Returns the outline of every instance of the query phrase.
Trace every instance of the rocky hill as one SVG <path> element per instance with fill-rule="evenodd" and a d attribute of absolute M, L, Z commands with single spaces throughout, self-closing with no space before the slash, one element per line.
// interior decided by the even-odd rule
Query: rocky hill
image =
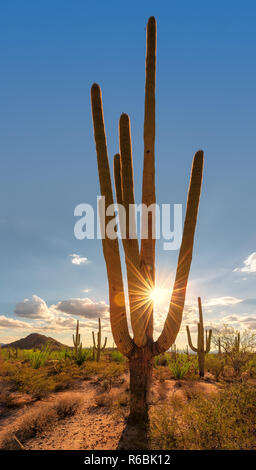
<path fill-rule="evenodd" d="M 65 345 L 50 337 L 43 335 L 35 333 L 32 333 L 26 337 L 8 344 L 3 345 L 1 346 L 22 349 L 40 349 L 46 345 L 47 344 L 49 344 L 50 349 L 53 350 L 60 350 L 63 348 L 69 348 L 69 347 Z"/>

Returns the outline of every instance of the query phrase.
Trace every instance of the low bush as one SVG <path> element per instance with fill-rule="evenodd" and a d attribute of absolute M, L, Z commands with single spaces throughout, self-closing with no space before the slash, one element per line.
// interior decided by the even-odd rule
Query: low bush
<path fill-rule="evenodd" d="M 256 449 L 255 435 L 256 431 L 256 391 L 254 387 L 246 383 L 238 383 L 225 386 L 218 395 L 206 397 L 202 396 L 192 396 L 188 403 L 179 407 L 174 410 L 172 404 L 165 405 L 153 412 L 151 423 L 151 448 L 156 449 L 217 450 L 246 449 L 244 450 Z"/>

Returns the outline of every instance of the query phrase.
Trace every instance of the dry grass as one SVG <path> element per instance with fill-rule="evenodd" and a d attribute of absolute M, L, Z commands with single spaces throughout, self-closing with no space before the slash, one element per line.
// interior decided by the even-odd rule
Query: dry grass
<path fill-rule="evenodd" d="M 174 395 L 171 401 L 154 408 L 151 415 L 151 449 L 157 449 L 172 450 L 176 449 L 193 450 L 197 449 L 202 450 L 223 450 L 256 449 L 256 391 L 255 387 L 242 383 L 223 387 L 218 394 L 205 396 L 195 388 L 190 391 L 186 390 L 186 402 L 179 401 Z"/>
<path fill-rule="evenodd" d="M 34 437 L 43 432 L 59 420 L 75 414 L 80 406 L 81 401 L 81 397 L 78 395 L 70 392 L 61 398 L 52 403 L 42 404 L 36 406 L 29 410 L 27 410 L 12 423 L 0 432 L 0 449 L 21 449 L 21 446 L 25 446 L 27 440 Z"/>
<path fill-rule="evenodd" d="M 105 407 L 114 410 L 127 407 L 129 404 L 129 393 L 126 391 L 115 391 L 111 390 L 110 392 L 100 393 L 95 399 L 95 404 L 99 407 Z"/>

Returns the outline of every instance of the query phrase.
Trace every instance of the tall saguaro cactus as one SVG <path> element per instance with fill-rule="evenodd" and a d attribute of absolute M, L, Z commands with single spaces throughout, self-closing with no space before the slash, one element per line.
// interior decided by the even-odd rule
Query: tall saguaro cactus
<path fill-rule="evenodd" d="M 91 91 L 92 111 L 101 195 L 105 198 L 106 215 L 103 230 L 106 235 L 102 240 L 104 256 L 107 270 L 109 289 L 110 317 L 114 340 L 120 352 L 129 358 L 131 399 L 130 404 L 130 419 L 147 419 L 148 403 L 148 393 L 151 381 L 153 356 L 168 350 L 175 341 L 181 323 L 186 291 L 192 256 L 194 237 L 201 189 L 203 168 L 203 151 L 199 150 L 193 159 L 184 226 L 175 280 L 168 313 L 163 330 L 157 341 L 153 341 L 153 302 L 151 294 L 155 284 L 155 226 L 154 213 L 150 211 L 150 206 L 155 203 L 155 91 L 156 69 L 156 19 L 152 17 L 148 19 L 147 30 L 144 132 L 144 159 L 142 193 L 142 232 L 148 232 L 148 236 L 142 237 L 140 247 L 137 236 L 122 236 L 122 242 L 125 255 L 129 298 L 129 308 L 133 333 L 133 339 L 130 335 L 128 328 L 124 291 L 118 240 L 107 235 L 107 227 L 112 218 L 107 212 L 107 208 L 113 204 L 113 196 L 104 123 L 102 97 L 99 85 L 93 84 Z M 122 114 L 119 121 L 119 153 L 114 156 L 114 176 L 117 203 L 126 207 L 126 228 L 125 235 L 127 235 L 127 227 L 134 227 L 134 187 L 130 121 L 127 114 Z"/>
<path fill-rule="evenodd" d="M 103 346 L 101 344 L 101 322 L 100 318 L 98 318 L 99 328 L 97 335 L 97 344 L 96 344 L 94 331 L 92 331 L 93 343 L 93 347 L 97 354 L 96 355 L 96 359 L 98 363 L 100 361 L 100 357 L 102 350 L 103 352 L 105 348 L 107 343 L 107 337 L 105 337 L 105 340 Z M 94 355 L 94 352 L 93 353 Z"/>
<path fill-rule="evenodd" d="M 75 356 L 77 357 L 79 349 L 82 349 L 82 343 L 80 343 L 80 339 L 79 328 L 79 320 L 77 320 L 76 330 L 76 334 L 74 335 L 73 333 L 73 342 L 75 349 Z"/>
<path fill-rule="evenodd" d="M 201 300 L 199 296 L 198 298 L 199 316 L 198 331 L 197 348 L 193 346 L 190 333 L 189 326 L 186 326 L 189 346 L 190 346 L 191 350 L 197 353 L 198 357 L 199 371 L 200 377 L 204 377 L 205 354 L 209 353 L 211 345 L 212 330 L 205 331 L 205 342 L 204 339 L 204 329 L 202 309 Z"/>

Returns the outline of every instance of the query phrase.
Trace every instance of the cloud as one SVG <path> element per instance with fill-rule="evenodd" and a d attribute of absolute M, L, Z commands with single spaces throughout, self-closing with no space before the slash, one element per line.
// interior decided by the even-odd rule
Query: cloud
<path fill-rule="evenodd" d="M 30 324 L 25 322 L 20 321 L 9 317 L 3 316 L 5 315 L 0 315 L 0 328 L 13 328 L 26 329 L 30 329 Z"/>
<path fill-rule="evenodd" d="M 244 266 L 241 268 L 236 268 L 232 271 L 237 272 L 243 272 L 252 273 L 256 272 L 256 252 L 252 252 L 243 262 Z"/>
<path fill-rule="evenodd" d="M 88 258 L 84 257 L 80 257 L 80 255 L 76 254 L 70 254 L 72 255 L 68 255 L 73 259 L 71 260 L 72 264 L 78 265 L 85 264 L 89 262 Z"/>
<path fill-rule="evenodd" d="M 51 315 L 49 310 L 45 301 L 36 295 L 32 295 L 32 299 L 25 299 L 22 301 L 17 303 L 14 312 L 16 315 L 21 317 L 35 319 L 47 319 L 51 317 L 53 315 Z"/>
<path fill-rule="evenodd" d="M 55 308 L 60 311 L 69 314 L 78 316 L 82 316 L 87 318 L 92 319 L 100 317 L 104 317 L 108 312 L 109 306 L 103 301 L 99 302 L 95 302 L 88 298 L 74 298 L 58 302 Z"/>
<path fill-rule="evenodd" d="M 241 299 L 235 297 L 229 296 L 225 296 L 227 297 L 221 297 L 213 298 L 203 303 L 203 306 L 209 307 L 214 306 L 228 306 L 237 304 L 244 301 Z"/>

